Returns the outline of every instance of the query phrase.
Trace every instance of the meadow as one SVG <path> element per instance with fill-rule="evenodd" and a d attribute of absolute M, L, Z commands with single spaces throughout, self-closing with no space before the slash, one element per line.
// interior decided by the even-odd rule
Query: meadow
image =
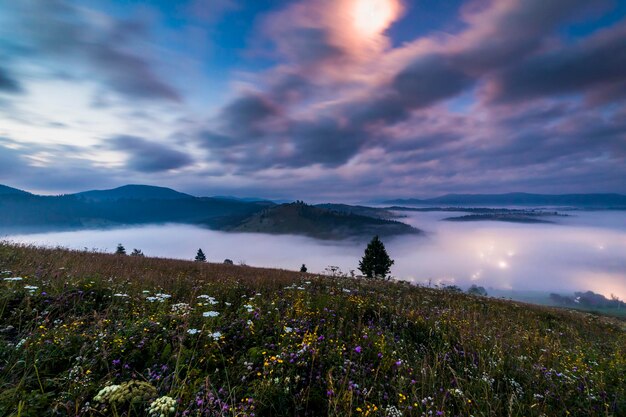
<path fill-rule="evenodd" d="M 313 275 L 282 270 L 86 252 L 0 243 L 0 416 L 469 416 L 626 416 L 626 331 L 624 321 L 587 313 L 543 307 L 396 282 Z"/>

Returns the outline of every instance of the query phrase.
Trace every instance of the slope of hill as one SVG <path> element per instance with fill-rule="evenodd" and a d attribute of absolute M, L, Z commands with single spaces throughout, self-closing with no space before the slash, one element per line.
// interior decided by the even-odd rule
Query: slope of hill
<path fill-rule="evenodd" d="M 69 415 L 84 417 L 111 415 L 145 417 L 156 399 L 168 405 L 164 415 L 173 416 L 390 416 L 621 416 L 626 414 L 626 334 L 622 322 L 599 316 L 389 282 L 302 274 L 281 270 L 14 246 L 0 244 L 0 415 L 30 417 Z"/>
<path fill-rule="evenodd" d="M 231 231 L 282 234 L 292 234 L 303 235 L 323 239 L 335 239 L 349 237 L 364 236 L 371 237 L 375 235 L 386 236 L 404 234 L 420 233 L 419 230 L 400 222 L 336 211 L 309 205 L 298 202 L 271 207 L 248 218 L 242 222 L 226 229 Z"/>
<path fill-rule="evenodd" d="M 25 191 L 11 187 L 3 185 L 0 184 L 0 195 L 26 195 L 31 194 Z"/>
<path fill-rule="evenodd" d="M 144 185 L 131 184 L 107 190 L 93 190 L 72 194 L 75 196 L 90 200 L 99 201 L 126 199 L 163 200 L 187 198 L 194 198 L 191 195 L 179 192 L 169 188 L 156 186 Z"/>
<path fill-rule="evenodd" d="M 382 204 L 401 205 L 443 205 L 466 206 L 487 206 L 491 205 L 502 206 L 562 206 L 599 208 L 626 208 L 626 195 L 605 193 L 607 194 L 564 194 L 560 195 L 540 194 L 518 193 L 508 193 L 504 194 L 451 194 L 429 199 L 403 199 L 387 200 Z"/>

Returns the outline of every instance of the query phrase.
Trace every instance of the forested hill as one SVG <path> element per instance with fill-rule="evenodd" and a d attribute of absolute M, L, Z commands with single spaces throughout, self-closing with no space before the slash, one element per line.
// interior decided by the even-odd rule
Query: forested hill
<path fill-rule="evenodd" d="M 255 214 L 237 225 L 226 229 L 231 231 L 244 232 L 253 232 L 279 234 L 299 234 L 324 239 L 338 239 L 343 237 L 360 236 L 371 236 L 376 235 L 385 236 L 405 234 L 419 234 L 419 230 L 401 222 L 366 216 L 343 211 L 343 212 L 328 209 L 321 207 L 307 205 L 301 202 L 295 202 L 271 207 Z"/>

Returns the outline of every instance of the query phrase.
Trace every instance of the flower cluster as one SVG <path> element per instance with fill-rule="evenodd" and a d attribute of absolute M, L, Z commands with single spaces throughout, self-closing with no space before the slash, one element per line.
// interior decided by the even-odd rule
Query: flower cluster
<path fill-rule="evenodd" d="M 152 416 L 159 417 L 166 417 L 170 414 L 174 414 L 176 405 L 176 400 L 168 396 L 162 396 L 153 401 L 150 405 L 148 409 L 148 413 Z"/>

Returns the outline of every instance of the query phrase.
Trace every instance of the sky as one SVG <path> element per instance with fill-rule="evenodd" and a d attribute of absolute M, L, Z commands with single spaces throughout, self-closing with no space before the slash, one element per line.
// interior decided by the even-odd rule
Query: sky
<path fill-rule="evenodd" d="M 449 193 L 496 193 L 517 191 L 547 193 L 626 192 L 626 2 L 617 0 L 292 0 L 145 0 L 0 0 L 0 183 L 42 194 L 68 193 L 138 183 L 166 186 L 197 195 L 227 195 L 312 200 L 356 201 L 401 197 L 428 197 Z"/>

